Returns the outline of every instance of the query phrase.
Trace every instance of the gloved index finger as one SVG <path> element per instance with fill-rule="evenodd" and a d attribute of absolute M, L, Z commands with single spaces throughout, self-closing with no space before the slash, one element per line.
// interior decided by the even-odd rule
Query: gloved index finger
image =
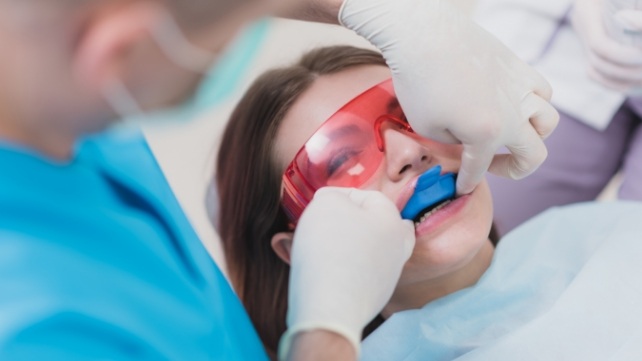
<path fill-rule="evenodd" d="M 457 194 L 460 195 L 471 193 L 474 189 L 481 181 L 485 173 L 488 169 L 495 153 L 495 149 L 489 145 L 470 145 L 464 144 L 464 149 L 462 155 L 462 160 L 460 169 L 457 178 Z"/>
<path fill-rule="evenodd" d="M 547 155 L 547 149 L 541 137 L 533 127 L 527 125 L 520 131 L 520 135 L 515 143 L 505 145 L 510 152 L 510 154 L 501 155 L 495 158 L 492 163 L 489 170 L 495 174 L 513 179 L 521 179 L 535 171 L 544 161 Z"/>
<path fill-rule="evenodd" d="M 553 91 L 552 87 L 548 81 L 537 71 L 533 70 L 534 73 L 533 78 L 533 87 L 532 92 L 538 95 L 545 100 L 550 101 L 552 97 Z"/>

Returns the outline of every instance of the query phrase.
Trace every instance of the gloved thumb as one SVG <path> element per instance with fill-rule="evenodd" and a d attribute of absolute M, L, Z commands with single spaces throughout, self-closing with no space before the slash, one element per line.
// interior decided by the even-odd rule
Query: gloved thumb
<path fill-rule="evenodd" d="M 617 12 L 614 16 L 615 21 L 619 23 L 626 31 L 637 32 L 642 32 L 642 11 L 638 10 L 629 9 L 625 9 Z"/>
<path fill-rule="evenodd" d="M 354 188 L 330 187 L 324 187 L 315 192 L 315 197 L 319 195 L 327 197 L 327 194 L 333 193 L 334 194 L 347 197 L 352 203 L 363 209 L 373 209 L 375 210 L 380 209 L 385 212 L 390 212 L 399 213 L 399 212 L 393 202 L 380 192 L 371 190 L 362 190 Z"/>
<path fill-rule="evenodd" d="M 457 195 L 470 194 L 482 180 L 492 161 L 495 149 L 484 144 L 478 145 L 475 144 L 471 145 L 464 145 L 464 149 L 462 153 L 462 161 L 457 178 Z M 501 175 L 508 172 L 504 171 Z"/>
<path fill-rule="evenodd" d="M 315 192 L 314 197 L 328 197 L 328 195 L 332 195 L 340 197 L 344 197 L 360 207 L 366 202 L 369 195 L 366 191 L 362 191 L 356 188 L 336 187 L 327 186 L 319 189 Z"/>

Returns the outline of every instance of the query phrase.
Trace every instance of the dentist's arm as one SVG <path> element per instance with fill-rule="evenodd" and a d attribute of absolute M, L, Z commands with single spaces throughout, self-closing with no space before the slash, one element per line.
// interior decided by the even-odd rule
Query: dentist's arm
<path fill-rule="evenodd" d="M 380 192 L 351 189 L 327 188 L 318 191 L 304 212 L 296 228 L 292 249 L 287 321 L 288 329 L 280 343 L 279 358 L 283 360 L 334 360 L 353 360 L 358 356 L 363 328 L 381 311 L 392 295 L 404 265 L 414 248 L 415 236 L 412 222 L 402 220 L 396 206 Z"/>
<path fill-rule="evenodd" d="M 437 140 L 464 144 L 464 152 L 457 185 L 458 193 L 469 193 L 480 182 L 487 169 L 496 174 L 516 179 L 526 176 L 535 170 L 546 158 L 547 151 L 542 140 L 556 128 L 559 115 L 549 103 L 551 96 L 550 86 L 536 71 L 519 59 L 495 38 L 450 4 L 451 0 L 309 0 L 293 2 L 301 5 L 289 7 L 291 16 L 306 20 L 330 22 L 336 11 L 341 24 L 367 39 L 382 52 L 392 70 L 395 88 L 402 106 L 412 126 L 417 133 Z M 496 156 L 497 149 L 506 146 L 511 154 Z"/>
<path fill-rule="evenodd" d="M 335 24 L 339 24 L 338 16 L 344 0 L 281 0 L 279 3 L 279 7 L 277 10 L 277 14 L 282 17 L 299 20 Z"/>

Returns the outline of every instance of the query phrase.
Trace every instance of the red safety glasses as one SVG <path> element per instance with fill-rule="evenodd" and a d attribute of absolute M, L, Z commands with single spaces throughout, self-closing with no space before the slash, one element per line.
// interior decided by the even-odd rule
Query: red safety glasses
<path fill-rule="evenodd" d="M 347 187 L 358 188 L 367 183 L 379 168 L 384 158 L 384 144 L 381 127 L 395 127 L 400 131 L 414 133 L 407 122 L 395 95 L 391 78 L 369 89 L 352 100 L 324 122 L 299 151 L 287 168 L 283 176 L 283 185 L 282 206 L 288 217 L 294 226 L 317 190 L 325 186 Z"/>

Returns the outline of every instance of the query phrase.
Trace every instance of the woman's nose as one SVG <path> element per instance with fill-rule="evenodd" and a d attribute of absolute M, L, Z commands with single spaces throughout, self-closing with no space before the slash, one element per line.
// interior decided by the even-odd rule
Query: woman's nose
<path fill-rule="evenodd" d="M 408 133 L 402 130 L 392 128 L 382 129 L 385 146 L 385 155 L 387 163 L 387 173 L 389 178 L 393 181 L 398 181 L 410 176 L 418 175 L 429 167 L 431 159 L 428 150 Z"/>

